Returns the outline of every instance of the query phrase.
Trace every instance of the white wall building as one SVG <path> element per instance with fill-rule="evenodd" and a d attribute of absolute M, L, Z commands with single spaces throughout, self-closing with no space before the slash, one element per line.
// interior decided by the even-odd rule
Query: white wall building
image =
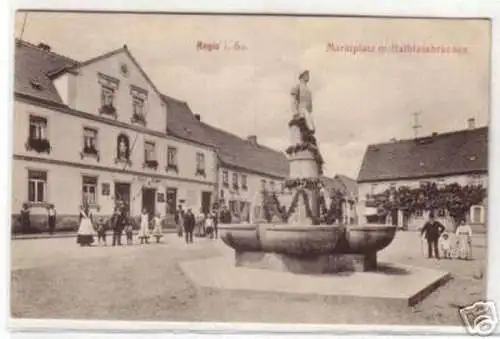
<path fill-rule="evenodd" d="M 169 113 L 167 104 L 161 94 L 130 53 L 126 46 L 82 63 L 51 52 L 47 47 L 38 47 L 19 40 L 16 45 L 15 64 L 15 85 L 12 193 L 12 212 L 17 214 L 25 202 L 31 208 L 32 224 L 46 219 L 48 204 L 54 204 L 58 213 L 58 227 L 74 226 L 83 200 L 89 200 L 94 214 L 111 215 L 116 198 L 127 200 L 132 215 L 139 215 L 142 208 L 147 208 L 151 213 L 170 214 L 180 199 L 188 206 L 195 209 L 204 204 L 210 206 L 215 192 L 217 176 L 217 162 L 215 146 L 195 138 L 185 140 L 166 133 Z"/>
<path fill-rule="evenodd" d="M 362 223 L 376 220 L 374 208 L 367 205 L 370 195 L 381 193 L 392 187 L 397 188 L 403 186 L 415 188 L 425 183 L 435 183 L 439 186 L 455 183 L 462 185 L 472 184 L 487 187 L 488 183 L 488 127 L 475 128 L 473 120 L 469 120 L 469 128 L 465 130 L 434 135 L 417 139 L 396 141 L 368 146 L 363 161 L 358 178 L 359 204 L 358 209 Z M 428 216 L 428 212 L 422 210 L 409 218 L 405 217 L 401 210 L 391 215 L 385 221 L 401 227 L 407 226 L 410 230 L 422 227 Z M 476 229 L 483 229 L 486 223 L 487 207 L 487 198 L 482 204 L 472 207 L 468 214 L 468 222 L 476 226 Z M 440 210 L 436 216 L 448 229 L 454 226 L 446 210 Z"/>

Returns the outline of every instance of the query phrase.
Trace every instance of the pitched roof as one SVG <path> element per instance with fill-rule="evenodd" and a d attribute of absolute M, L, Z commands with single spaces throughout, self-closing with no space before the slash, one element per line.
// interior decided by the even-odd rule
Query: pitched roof
<path fill-rule="evenodd" d="M 208 134 L 206 130 L 194 115 L 186 102 L 175 99 L 165 95 L 161 95 L 167 106 L 167 134 L 183 139 L 213 147 L 217 147 L 217 145 Z"/>
<path fill-rule="evenodd" d="M 74 66 L 78 62 L 67 57 L 43 49 L 24 41 L 16 40 L 15 56 L 14 89 L 15 92 L 21 93 L 60 104 L 63 103 L 57 91 L 48 75 L 51 72 L 67 67 Z"/>
<path fill-rule="evenodd" d="M 167 134 L 183 139 L 211 147 L 218 148 L 220 160 L 223 164 L 277 177 L 287 177 L 289 172 L 288 162 L 285 154 L 261 145 L 256 145 L 247 140 L 199 121 L 196 118 L 186 102 L 161 94 L 167 106 Z M 137 62 L 125 46 L 82 63 L 49 51 L 44 50 L 24 41 L 17 41 L 15 52 L 15 91 L 59 104 L 63 103 L 50 78 L 78 67 L 115 54 L 124 51 L 130 56 L 132 60 L 151 83 L 154 86 Z M 37 80 L 41 86 L 39 90 L 31 86 L 31 80 Z"/>
<path fill-rule="evenodd" d="M 474 129 L 451 132 L 422 138 L 370 145 L 367 147 L 357 181 L 359 182 L 419 178 L 463 174 L 469 173 L 488 172 L 488 126 Z"/>
<path fill-rule="evenodd" d="M 289 165 L 288 160 L 284 152 L 281 152 L 253 142 L 217 128 L 202 122 L 202 124 L 210 137 L 217 145 L 219 149 L 219 153 L 220 161 L 225 165 L 231 167 L 243 168 L 257 173 L 261 173 L 282 178 L 288 177 L 289 173 Z"/>

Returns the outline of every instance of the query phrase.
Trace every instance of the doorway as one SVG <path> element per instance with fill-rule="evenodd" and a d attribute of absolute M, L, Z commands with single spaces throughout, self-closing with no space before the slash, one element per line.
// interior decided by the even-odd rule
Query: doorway
<path fill-rule="evenodd" d="M 115 196 L 115 202 L 122 201 L 125 203 L 125 210 L 129 215 L 130 213 L 130 193 L 131 187 L 130 183 L 123 183 L 115 182 L 114 186 Z"/>
<path fill-rule="evenodd" d="M 212 192 L 204 191 L 201 194 L 202 209 L 203 213 L 208 214 L 211 210 L 211 200 Z"/>
<path fill-rule="evenodd" d="M 146 187 L 142 189 L 142 209 L 146 209 L 147 212 L 149 216 L 149 220 L 152 220 L 153 217 L 156 212 L 156 208 L 155 204 L 156 200 L 156 189 L 152 188 L 146 188 Z"/>

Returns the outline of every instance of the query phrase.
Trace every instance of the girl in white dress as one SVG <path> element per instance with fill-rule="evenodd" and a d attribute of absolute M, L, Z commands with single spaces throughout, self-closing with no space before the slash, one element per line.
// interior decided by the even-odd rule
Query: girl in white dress
<path fill-rule="evenodd" d="M 458 239 L 459 258 L 467 260 L 471 258 L 471 244 L 472 230 L 470 226 L 465 224 L 466 223 L 461 222 L 459 226 L 457 227 L 456 231 L 456 235 Z"/>
<path fill-rule="evenodd" d="M 145 242 L 147 245 L 149 242 L 149 216 L 146 209 L 143 209 L 140 219 L 140 228 L 138 236 L 142 245 Z"/>
<path fill-rule="evenodd" d="M 156 243 L 160 243 L 159 242 L 163 235 L 162 234 L 162 225 L 160 215 L 161 214 L 157 213 L 156 214 L 153 220 L 153 235 L 156 239 Z"/>
<path fill-rule="evenodd" d="M 77 234 L 77 243 L 81 246 L 90 246 L 94 241 L 94 227 L 93 227 L 88 205 L 84 203 L 84 204 L 80 211 L 80 223 L 79 228 Z"/>

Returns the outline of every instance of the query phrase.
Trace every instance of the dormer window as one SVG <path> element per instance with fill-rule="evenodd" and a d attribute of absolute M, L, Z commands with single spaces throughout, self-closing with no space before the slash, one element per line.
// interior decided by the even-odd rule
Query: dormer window
<path fill-rule="evenodd" d="M 98 112 L 103 115 L 107 115 L 116 118 L 117 116 L 115 101 L 116 90 L 117 90 L 119 84 L 119 80 L 103 74 L 99 72 L 99 83 L 101 86 L 101 106 Z"/>
<path fill-rule="evenodd" d="M 35 89 L 40 90 L 42 90 L 42 87 L 40 82 L 36 79 L 32 79 L 30 82 L 31 86 Z"/>

